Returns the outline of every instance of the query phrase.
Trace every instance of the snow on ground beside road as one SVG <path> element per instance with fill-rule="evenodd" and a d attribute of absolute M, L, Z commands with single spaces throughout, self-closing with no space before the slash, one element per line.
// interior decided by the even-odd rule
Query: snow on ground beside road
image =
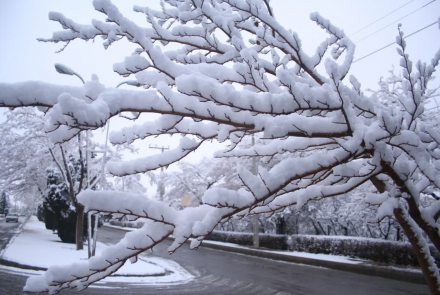
<path fill-rule="evenodd" d="M 109 288 L 120 288 L 113 285 L 110 287 L 105 285 L 108 283 L 130 283 L 136 285 L 170 285 L 185 284 L 191 281 L 194 277 L 177 263 L 173 261 L 156 257 L 140 257 L 140 259 L 156 264 L 164 268 L 168 273 L 162 276 L 148 276 L 144 277 L 128 276 L 110 276 L 90 286 L 92 288 L 100 288 L 104 289 Z M 6 266 L 4 265 L 0 265 L 0 269 L 10 273 L 27 277 L 37 275 L 42 275 L 44 271 L 29 270 Z"/>
<path fill-rule="evenodd" d="M 366 260 L 350 258 L 351 257 L 332 255 L 324 254 L 320 254 L 301 252 L 293 251 L 289 252 L 285 251 L 265 251 L 280 254 L 298 257 L 313 259 L 327 261 L 350 264 L 360 264 L 366 262 Z"/>
<path fill-rule="evenodd" d="M 133 231 L 137 229 L 137 228 L 124 227 L 112 225 L 108 224 L 110 223 L 105 223 L 105 226 L 108 227 L 122 230 L 129 231 Z"/>
<path fill-rule="evenodd" d="M 82 251 L 75 251 L 75 244 L 70 244 L 62 243 L 57 235 L 53 234 L 51 230 L 47 230 L 42 222 L 39 222 L 35 216 L 32 216 L 24 227 L 22 232 L 8 248 L 3 257 L 3 259 L 26 265 L 46 268 L 53 264 L 64 264 L 87 259 L 87 247 Z M 133 264 L 128 262 L 115 274 L 118 276 L 110 276 L 92 286 L 95 288 L 108 288 L 105 283 L 127 283 L 147 285 L 178 284 L 184 284 L 190 281 L 195 277 L 177 263 L 171 260 L 152 256 L 144 253 L 140 255 L 137 263 Z M 0 269 L 13 273 L 26 276 L 43 274 L 43 271 L 30 270 L 11 267 L 1 265 Z M 97 242 L 97 253 L 98 255 L 107 245 Z"/>
<path fill-rule="evenodd" d="M 139 259 L 147 262 L 154 263 L 162 267 L 167 270 L 172 270 L 172 273 L 162 276 L 136 277 L 118 277 L 112 276 L 105 278 L 102 282 L 111 282 L 115 283 L 120 282 L 139 284 L 137 283 L 152 285 L 161 285 L 184 284 L 190 282 L 194 277 L 177 263 L 171 260 L 161 258 L 157 257 L 145 256 L 140 256 Z"/>
<path fill-rule="evenodd" d="M 365 262 L 365 260 L 357 259 L 350 258 L 350 257 L 334 255 L 322 254 L 308 253 L 304 252 L 288 251 L 264 250 L 266 249 L 252 249 L 251 247 L 243 246 L 231 243 L 222 242 L 206 240 L 202 243 L 207 244 L 214 244 L 226 246 L 228 247 L 248 249 L 254 251 L 260 251 L 264 252 L 273 253 L 289 256 L 301 257 L 319 260 L 330 261 L 349 264 L 360 264 Z"/>
<path fill-rule="evenodd" d="M 62 243 L 57 235 L 52 233 L 52 231 L 45 228 L 44 223 L 41 222 L 33 215 L 24 227 L 22 232 L 9 246 L 4 253 L 3 259 L 25 265 L 47 268 L 52 265 L 57 265 L 68 264 L 87 259 L 87 246 L 82 251 L 77 251 L 75 244 Z M 158 265 L 139 260 L 136 264 L 132 264 L 128 262 L 120 269 L 116 273 L 116 275 L 142 275 L 146 276 L 157 275 L 165 275 L 165 269 Z M 98 242 L 96 251 L 97 255 L 108 246 Z"/>

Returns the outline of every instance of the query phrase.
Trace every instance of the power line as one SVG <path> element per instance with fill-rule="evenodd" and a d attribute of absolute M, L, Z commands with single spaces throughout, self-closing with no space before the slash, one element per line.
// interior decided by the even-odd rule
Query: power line
<path fill-rule="evenodd" d="M 396 42 L 393 42 L 373 52 L 353 61 L 352 64 L 357 62 L 378 52 L 394 44 L 396 44 Z M 410 34 L 404 37 L 403 39 L 405 39 L 430 27 L 438 23 L 438 21 L 436 21 L 432 23 Z"/>
<path fill-rule="evenodd" d="M 355 44 L 357 44 L 366 39 L 387 28 L 405 18 L 411 15 L 425 7 L 431 4 L 437 0 L 433 0 L 419 8 L 404 16 L 386 26 L 378 30 L 363 38 L 355 42 Z"/>
<path fill-rule="evenodd" d="M 384 16 L 371 23 L 355 32 L 348 37 L 351 37 L 367 28 L 372 25 L 383 19 L 388 16 L 400 9 L 412 2 L 415 0 L 412 0 L 390 12 Z"/>

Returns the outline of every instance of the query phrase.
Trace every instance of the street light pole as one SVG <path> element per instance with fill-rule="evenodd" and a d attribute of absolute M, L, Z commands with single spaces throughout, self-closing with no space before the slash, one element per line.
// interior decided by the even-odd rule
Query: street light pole
<path fill-rule="evenodd" d="M 84 85 L 85 85 L 85 81 L 84 80 L 80 75 L 70 68 L 62 64 L 56 63 L 55 66 L 56 71 L 61 74 L 68 75 L 73 75 L 79 78 Z M 87 188 L 90 188 L 90 163 L 89 136 L 89 130 L 87 130 L 86 133 L 86 162 L 87 184 Z M 88 240 L 88 258 L 92 257 L 95 249 L 91 250 L 91 241 L 92 237 L 91 230 L 91 216 L 92 216 L 91 212 L 87 212 L 87 228 L 88 234 L 87 232 Z M 81 149 L 81 142 L 79 148 Z M 96 229 L 95 231 L 95 236 L 96 234 Z"/>
<path fill-rule="evenodd" d="M 77 73 L 68 67 L 62 64 L 58 63 L 56 63 L 55 66 L 56 71 L 61 74 L 70 75 L 74 75 L 78 77 L 81 80 L 83 84 L 85 84 L 84 79 Z"/>
<path fill-rule="evenodd" d="M 93 239 L 92 238 L 91 229 L 91 219 L 92 215 L 90 211 L 88 214 L 88 244 L 89 258 L 95 255 L 96 247 L 97 234 L 99 221 L 99 214 L 95 214 L 95 218 Z M 102 161 L 101 166 L 100 189 L 103 190 L 105 175 L 105 167 L 107 151 L 108 143 L 108 139 L 110 123 L 110 118 L 106 123 L 106 135 L 104 148 Z M 83 84 L 85 84 L 84 79 L 77 73 L 68 67 L 62 64 L 57 63 L 55 66 L 56 71 L 61 74 L 78 76 L 77 77 L 81 80 Z M 89 129 L 86 132 L 86 154 L 87 176 L 87 180 L 88 188 L 90 188 L 90 152 L 98 152 L 89 150 Z M 128 80 L 120 83 L 115 87 L 118 88 L 122 85 L 126 84 L 132 86 L 139 87 L 143 85 L 135 80 Z M 93 240 L 93 247 L 91 249 L 92 240 Z"/>

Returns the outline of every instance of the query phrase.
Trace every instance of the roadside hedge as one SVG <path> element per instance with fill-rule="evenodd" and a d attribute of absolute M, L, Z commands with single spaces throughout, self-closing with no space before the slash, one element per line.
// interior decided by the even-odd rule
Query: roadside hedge
<path fill-rule="evenodd" d="M 274 250 L 282 250 L 321 254 L 339 255 L 354 258 L 369 260 L 381 263 L 411 266 L 419 266 L 413 250 L 409 243 L 384 240 L 378 239 L 341 236 L 301 235 L 285 235 L 265 234 L 259 233 L 259 243 L 260 247 Z M 208 240 L 231 243 L 246 246 L 253 246 L 253 234 L 251 233 L 220 231 L 214 231 L 205 239 Z M 110 220 L 110 225 L 138 228 L 142 226 L 142 222 L 123 222 L 114 220 Z M 437 263 L 440 262 L 440 255 L 434 247 L 430 247 L 432 253 Z"/>
<path fill-rule="evenodd" d="M 370 260 L 381 263 L 414 266 L 419 266 L 413 250 L 409 243 L 366 238 L 339 236 L 324 236 L 302 235 L 269 235 L 260 233 L 260 247 L 276 250 L 285 250 L 312 253 L 339 255 L 355 258 Z M 245 233 L 218 231 L 214 231 L 206 238 L 209 240 L 225 242 L 248 246 L 253 246 L 253 233 Z M 436 261 L 440 261 L 440 255 L 434 247 L 430 247 L 433 255 Z"/>
<path fill-rule="evenodd" d="M 253 234 L 251 233 L 232 232 L 222 231 L 214 231 L 206 238 L 209 240 L 231 243 L 246 246 L 253 246 Z M 259 233 L 259 243 L 260 247 L 277 250 L 288 250 L 287 236 L 283 235 L 272 235 Z"/>

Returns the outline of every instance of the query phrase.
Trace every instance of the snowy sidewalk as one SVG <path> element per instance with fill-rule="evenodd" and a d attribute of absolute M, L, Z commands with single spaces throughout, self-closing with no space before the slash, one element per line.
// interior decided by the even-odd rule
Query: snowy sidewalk
<path fill-rule="evenodd" d="M 31 216 L 29 220 L 24 226 L 22 232 L 8 246 L 2 256 L 2 264 L 26 269 L 39 270 L 44 270 L 53 265 L 61 265 L 74 263 L 83 260 L 87 260 L 87 246 L 82 250 L 77 251 L 75 244 L 62 243 L 58 236 L 51 231 L 46 229 L 44 223 L 40 222 L 35 216 Z M 168 283 L 185 282 L 192 279 L 192 275 L 187 272 L 178 265 L 172 261 L 156 257 L 147 256 L 143 256 L 138 258 L 138 262 L 133 264 L 127 263 L 116 272 L 112 277 L 106 278 L 106 281 L 117 282 L 147 283 Z M 99 242 L 97 244 L 96 254 L 98 255 L 108 246 Z"/>
<path fill-rule="evenodd" d="M 201 246 L 209 248 L 264 258 L 315 266 L 328 268 L 338 270 L 373 276 L 377 276 L 396 280 L 422 284 L 426 284 L 423 274 L 419 268 L 399 266 L 381 264 L 376 262 L 336 255 L 318 254 L 299 252 L 262 249 L 256 249 L 246 246 L 223 242 L 204 240 Z M 131 231 L 136 230 L 135 228 L 121 227 L 109 225 L 104 226 Z M 192 239 L 187 242 L 190 243 Z"/>

